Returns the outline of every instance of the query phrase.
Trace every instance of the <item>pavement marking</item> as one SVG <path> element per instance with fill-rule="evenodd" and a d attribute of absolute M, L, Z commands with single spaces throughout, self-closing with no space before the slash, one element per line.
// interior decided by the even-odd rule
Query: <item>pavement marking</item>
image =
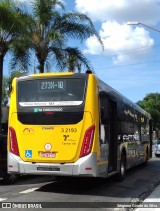
<path fill-rule="evenodd" d="M 0 198 L 0 201 L 4 201 L 8 199 L 9 198 Z"/>
<path fill-rule="evenodd" d="M 20 192 L 18 193 L 29 193 L 34 191 L 40 188 L 30 188 L 32 189 L 28 189 Z"/>

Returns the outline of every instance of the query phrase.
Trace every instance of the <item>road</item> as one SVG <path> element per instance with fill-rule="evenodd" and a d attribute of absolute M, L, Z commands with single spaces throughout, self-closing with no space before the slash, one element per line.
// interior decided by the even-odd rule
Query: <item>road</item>
<path fill-rule="evenodd" d="M 4 203 L 7 202 L 20 202 L 24 204 L 27 202 L 34 203 L 34 205 L 35 206 L 41 206 L 42 202 L 57 202 L 51 204 L 47 203 L 47 206 L 51 206 L 53 209 L 55 206 L 59 206 L 62 208 L 58 210 L 71 210 L 70 207 L 76 207 L 76 210 L 82 210 L 83 204 L 85 208 L 83 210 L 92 210 L 90 209 L 93 205 L 93 210 L 106 210 L 107 203 L 104 206 L 103 202 L 112 202 L 121 203 L 130 202 L 135 203 L 139 201 L 143 201 L 154 189 L 160 182 L 160 158 L 153 157 L 146 166 L 139 166 L 132 169 L 128 171 L 125 180 L 121 182 L 117 182 L 114 178 L 103 179 L 81 178 L 58 179 L 58 181 L 55 177 L 43 176 L 21 176 L 18 180 L 16 184 L 12 185 L 4 185 L 0 180 L 0 201 Z M 42 204 L 42 208 L 46 206 L 46 204 Z M 71 203 L 63 203 L 65 202 L 73 202 Z M 40 203 L 40 205 L 35 205 L 35 204 Z M 22 206 L 28 206 L 27 204 Z M 67 208 L 63 209 L 63 206 Z M 50 209 L 44 209 L 47 210 L 52 210 Z"/>

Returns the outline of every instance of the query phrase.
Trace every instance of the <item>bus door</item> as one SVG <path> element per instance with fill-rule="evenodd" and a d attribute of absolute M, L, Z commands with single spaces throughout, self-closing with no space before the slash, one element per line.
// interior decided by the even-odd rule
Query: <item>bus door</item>
<path fill-rule="evenodd" d="M 117 107 L 116 103 L 112 100 L 110 100 L 108 95 L 104 92 L 100 92 L 100 107 L 101 111 L 100 120 L 100 160 L 101 162 L 105 162 L 109 165 L 107 165 L 103 166 L 103 169 L 101 166 L 101 171 L 106 171 L 109 173 L 110 173 L 116 170 L 116 165 L 117 145 L 117 134 L 116 127 L 117 111 Z M 107 166 L 107 170 L 106 167 L 106 166 Z"/>
<path fill-rule="evenodd" d="M 108 173 L 112 173 L 112 172 L 116 171 L 117 167 L 117 103 L 115 101 L 111 100 L 109 100 L 109 119 L 110 131 L 109 148 L 108 166 Z"/>

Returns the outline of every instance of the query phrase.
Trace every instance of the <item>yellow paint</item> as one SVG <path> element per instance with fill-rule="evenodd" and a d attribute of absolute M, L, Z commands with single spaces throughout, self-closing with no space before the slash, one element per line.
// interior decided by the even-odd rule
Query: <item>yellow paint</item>
<path fill-rule="evenodd" d="M 17 96 L 17 88 L 16 77 L 13 81 L 12 86 L 12 90 L 10 102 L 9 125 L 15 129 L 18 142 L 18 145 L 21 159 L 24 161 L 37 162 L 60 162 L 64 163 L 69 162 L 74 162 L 79 159 L 82 144 L 85 133 L 87 129 L 93 125 L 95 125 L 96 129 L 95 131 L 92 152 L 97 152 L 98 159 L 100 155 L 99 148 L 99 115 L 97 107 L 98 107 L 98 100 L 97 81 L 94 75 L 90 74 L 88 81 L 88 85 L 84 110 L 84 115 L 82 120 L 78 124 L 66 125 L 25 125 L 18 121 L 17 110 L 17 102 L 16 98 Z M 27 79 L 41 77 L 52 77 L 71 76 L 75 73 L 62 72 L 64 73 L 55 73 L 35 74 L 25 78 Z M 56 154 L 55 158 L 42 158 L 39 152 L 43 152 L 45 151 L 44 147 L 46 143 L 52 144 L 52 151 L 57 153 Z M 32 157 L 28 159 L 25 155 L 25 150 L 32 150 Z M 77 132 L 72 132 L 68 129 L 74 128 Z M 10 144 L 8 139 L 8 141 L 8 147 Z"/>

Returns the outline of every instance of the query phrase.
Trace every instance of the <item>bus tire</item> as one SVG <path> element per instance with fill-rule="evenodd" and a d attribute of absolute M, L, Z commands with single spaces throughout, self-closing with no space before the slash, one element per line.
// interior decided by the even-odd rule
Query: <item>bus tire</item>
<path fill-rule="evenodd" d="M 126 173 L 126 156 L 124 150 L 121 155 L 120 166 L 119 173 L 117 175 L 117 180 L 119 181 L 123 181 L 125 177 Z"/>

